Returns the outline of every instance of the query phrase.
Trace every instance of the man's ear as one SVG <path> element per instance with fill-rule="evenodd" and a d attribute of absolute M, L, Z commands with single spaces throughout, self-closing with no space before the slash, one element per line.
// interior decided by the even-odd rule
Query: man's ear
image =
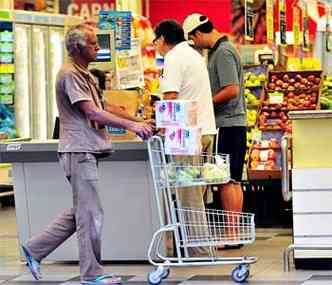
<path fill-rule="evenodd" d="M 77 43 L 76 48 L 79 53 L 83 52 L 82 51 L 83 46 L 79 43 Z"/>

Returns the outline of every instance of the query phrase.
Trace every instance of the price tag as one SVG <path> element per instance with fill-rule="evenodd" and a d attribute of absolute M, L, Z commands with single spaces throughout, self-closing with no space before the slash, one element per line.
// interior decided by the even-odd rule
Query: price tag
<path fill-rule="evenodd" d="M 284 94 L 280 92 L 281 93 L 269 93 L 269 103 L 272 104 L 282 104 L 284 100 Z"/>

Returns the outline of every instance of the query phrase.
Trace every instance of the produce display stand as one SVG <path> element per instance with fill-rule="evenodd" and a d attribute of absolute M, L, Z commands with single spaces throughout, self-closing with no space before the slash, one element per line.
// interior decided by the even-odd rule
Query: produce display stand
<path fill-rule="evenodd" d="M 289 134 L 291 137 L 292 129 L 291 122 L 288 116 L 289 111 L 300 110 L 314 110 L 319 109 L 319 100 L 322 81 L 322 71 L 300 71 L 296 72 L 282 71 L 270 71 L 267 77 L 267 81 L 264 90 L 264 95 L 256 123 L 256 127 L 261 133 L 260 138 L 256 140 L 262 142 L 262 147 L 255 142 L 251 145 L 247 162 L 247 171 L 249 180 L 281 179 L 281 156 L 280 145 L 281 139 L 284 134 Z"/>

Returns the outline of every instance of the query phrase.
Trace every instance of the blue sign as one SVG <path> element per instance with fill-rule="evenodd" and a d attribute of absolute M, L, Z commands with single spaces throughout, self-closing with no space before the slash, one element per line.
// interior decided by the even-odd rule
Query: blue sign
<path fill-rule="evenodd" d="M 129 11 L 100 11 L 99 16 L 99 21 L 98 25 L 99 29 L 103 30 L 107 30 L 114 31 L 115 43 L 115 50 L 127 50 L 131 49 L 131 31 L 132 13 Z"/>

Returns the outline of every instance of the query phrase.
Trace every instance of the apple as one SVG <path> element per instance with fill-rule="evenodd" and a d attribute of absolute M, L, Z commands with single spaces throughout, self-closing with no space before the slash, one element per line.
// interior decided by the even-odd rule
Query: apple
<path fill-rule="evenodd" d="M 301 84 L 298 82 L 297 81 L 294 85 L 295 88 L 298 89 L 300 88 Z"/>
<path fill-rule="evenodd" d="M 289 81 L 290 84 L 294 84 L 296 82 L 294 78 L 291 78 Z"/>
<path fill-rule="evenodd" d="M 283 89 L 288 89 L 289 85 L 288 83 L 283 83 L 282 86 Z"/>
<path fill-rule="evenodd" d="M 300 76 L 302 75 L 298 74 L 295 76 L 295 80 L 298 82 L 301 82 L 302 77 Z"/>
<path fill-rule="evenodd" d="M 309 81 L 313 82 L 315 80 L 315 76 L 313 75 L 309 75 L 308 78 Z"/>
<path fill-rule="evenodd" d="M 283 80 L 284 82 L 288 82 L 289 80 L 289 75 L 288 74 L 284 74 L 283 76 Z"/>
<path fill-rule="evenodd" d="M 302 84 L 306 85 L 308 82 L 309 81 L 305 78 L 302 78 L 301 80 L 301 84 Z"/>
<path fill-rule="evenodd" d="M 274 90 L 276 88 L 276 84 L 274 83 L 270 83 L 268 86 L 269 89 Z"/>
<path fill-rule="evenodd" d="M 292 92 L 289 92 L 287 95 L 288 98 L 294 98 L 295 96 L 296 95 Z"/>
<path fill-rule="evenodd" d="M 275 75 L 272 75 L 271 78 L 271 82 L 275 83 L 278 79 L 279 78 Z"/>
<path fill-rule="evenodd" d="M 316 77 L 314 81 L 314 83 L 318 85 L 320 82 L 320 78 L 318 77 Z"/>
<path fill-rule="evenodd" d="M 276 83 L 276 85 L 281 87 L 283 85 L 283 81 L 281 80 L 277 80 Z"/>

